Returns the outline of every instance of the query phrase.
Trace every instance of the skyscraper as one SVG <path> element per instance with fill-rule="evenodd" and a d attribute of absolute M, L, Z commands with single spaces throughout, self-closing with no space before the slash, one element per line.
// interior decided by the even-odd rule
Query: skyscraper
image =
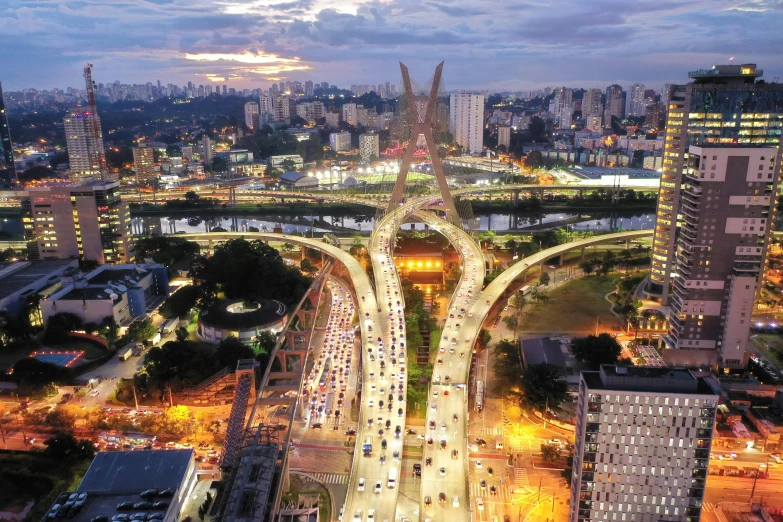
<path fill-rule="evenodd" d="M 201 155 L 202 163 L 206 166 L 211 166 L 214 155 L 214 143 L 207 135 L 203 135 L 201 139 Z"/>
<path fill-rule="evenodd" d="M 583 372 L 580 377 L 571 491 L 571 522 L 588 521 L 632 521 L 641 522 L 678 521 L 687 522 L 699 520 L 709 461 L 718 397 L 705 380 L 684 369 L 602 366 L 599 371 Z"/>
<path fill-rule="evenodd" d="M 353 103 L 347 103 L 342 106 L 342 120 L 350 125 L 354 127 L 358 126 L 358 117 L 357 104 Z"/>
<path fill-rule="evenodd" d="M 510 145 L 511 127 L 507 125 L 499 125 L 497 128 L 498 143 L 498 147 L 503 146 L 505 151 L 508 152 Z"/>
<path fill-rule="evenodd" d="M 471 154 L 480 154 L 483 150 L 483 134 L 484 94 L 458 93 L 450 96 L 450 131 L 454 137 L 454 141 Z"/>
<path fill-rule="evenodd" d="M 0 158 L 8 171 L 10 180 L 18 181 L 15 168 L 12 143 L 5 105 L 2 87 L 2 83 L 0 83 Z"/>
<path fill-rule="evenodd" d="M 305 82 L 304 91 L 304 93 L 306 97 L 312 97 L 314 94 L 314 86 L 313 82 L 309 80 Z"/>
<path fill-rule="evenodd" d="M 619 85 L 613 84 L 606 89 L 606 101 L 604 113 L 604 126 L 609 127 L 611 124 L 611 118 L 623 119 L 625 115 L 626 94 Z"/>
<path fill-rule="evenodd" d="M 628 115 L 631 116 L 644 116 L 645 114 L 646 101 L 645 94 L 645 85 L 636 83 L 632 85 L 629 94 L 630 97 Z"/>
<path fill-rule="evenodd" d="M 262 115 L 267 115 L 265 114 L 274 115 L 274 109 L 273 98 L 271 93 L 261 93 L 259 96 L 259 102 L 258 113 Z"/>
<path fill-rule="evenodd" d="M 100 180 L 105 162 L 105 152 L 100 125 L 100 120 L 96 110 L 90 107 L 74 107 L 64 117 L 64 124 L 71 180 L 79 180 L 90 176 Z M 94 132 L 97 127 L 98 133 Z"/>
<path fill-rule="evenodd" d="M 283 121 L 288 120 L 297 114 L 296 111 L 296 102 L 294 97 L 287 95 L 282 95 L 275 98 L 275 121 Z"/>
<path fill-rule="evenodd" d="M 245 124 L 247 128 L 252 129 L 254 128 L 254 124 L 253 119 L 254 115 L 259 115 L 259 105 L 255 102 L 249 101 L 244 104 L 244 112 Z"/>
<path fill-rule="evenodd" d="M 154 183 L 157 177 L 155 170 L 154 149 L 143 143 L 133 149 L 134 167 L 136 175 L 136 181 L 138 186 L 148 186 Z"/>
<path fill-rule="evenodd" d="M 22 218 L 25 236 L 28 243 L 28 255 L 31 260 L 46 259 L 64 259 L 76 257 L 101 263 L 129 263 L 132 250 L 131 220 L 127 202 L 121 202 L 118 182 L 99 181 L 86 184 L 64 187 L 30 188 L 27 196 L 22 198 Z"/>
<path fill-rule="evenodd" d="M 774 227 L 776 199 L 780 177 L 779 141 L 783 125 L 783 85 L 759 83 L 755 81 L 763 73 L 753 64 L 715 66 L 711 69 L 691 72 L 692 82 L 684 86 L 673 86 L 670 90 L 662 174 L 658 202 L 649 290 L 661 293 L 662 303 L 670 305 L 670 331 L 664 339 L 668 347 L 686 351 L 668 356 L 672 360 L 737 368 L 744 365 L 751 310 L 763 270 L 769 235 Z"/>

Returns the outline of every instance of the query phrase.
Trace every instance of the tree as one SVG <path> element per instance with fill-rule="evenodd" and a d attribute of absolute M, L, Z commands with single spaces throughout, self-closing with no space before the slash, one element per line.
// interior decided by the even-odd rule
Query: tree
<path fill-rule="evenodd" d="M 549 462 L 553 462 L 557 461 L 560 457 L 561 449 L 559 444 L 542 444 L 541 447 L 542 452 L 542 456 L 544 460 Z"/>
<path fill-rule="evenodd" d="M 575 358 L 594 369 L 598 369 L 601 364 L 612 364 L 616 363 L 622 351 L 622 347 L 613 336 L 605 332 L 597 336 L 592 335 L 574 340 L 571 345 L 571 351 Z"/>
<path fill-rule="evenodd" d="M 318 267 L 313 264 L 309 259 L 305 258 L 300 263 L 300 267 L 302 271 L 310 275 L 314 274 L 318 271 Z"/>
<path fill-rule="evenodd" d="M 483 348 L 486 348 L 491 340 L 492 336 L 488 330 L 481 328 L 478 338 L 478 345 Z"/>
<path fill-rule="evenodd" d="M 203 521 L 212 503 L 212 495 L 208 491 L 204 502 L 199 506 L 198 511 L 198 516 L 201 521 Z"/>
<path fill-rule="evenodd" d="M 268 330 L 263 331 L 256 337 L 255 342 L 257 349 L 260 353 L 268 354 L 272 352 L 277 341 L 277 337 Z"/>
<path fill-rule="evenodd" d="M 168 157 L 180 157 L 182 153 L 181 154 L 181 149 L 179 146 L 175 145 L 168 145 L 166 149 L 166 153 Z"/>
<path fill-rule="evenodd" d="M 29 357 L 25 357 L 14 364 L 13 371 L 13 375 L 17 382 L 29 384 L 35 386 L 43 386 L 52 383 L 63 383 L 68 381 L 71 376 L 71 371 L 67 368 L 33 358 Z"/>
<path fill-rule="evenodd" d="M 138 342 L 152 338 L 158 331 L 150 319 L 144 318 L 143 320 L 132 323 L 128 328 L 127 335 L 130 340 L 134 342 Z"/>
<path fill-rule="evenodd" d="M 191 413 L 188 407 L 183 405 L 176 405 L 165 410 L 163 417 L 163 421 L 167 430 L 172 433 L 178 435 L 183 435 L 189 428 L 191 420 Z"/>
<path fill-rule="evenodd" d="M 237 338 L 233 336 L 229 336 L 222 340 L 217 347 L 217 353 L 219 362 L 221 366 L 236 367 L 237 361 L 241 359 L 252 359 L 255 355 L 252 349 Z"/>
<path fill-rule="evenodd" d="M 199 254 L 200 248 L 197 243 L 179 237 L 167 235 L 151 236 L 138 238 L 134 244 L 134 254 L 136 263 L 144 263 L 146 259 L 151 258 L 156 262 L 171 266 L 187 256 L 195 256 Z M 192 194 L 198 198 L 198 196 L 194 191 L 187 194 Z"/>
<path fill-rule="evenodd" d="M 509 304 L 520 312 L 522 311 L 527 304 L 527 298 L 520 292 L 516 292 L 509 300 Z"/>
<path fill-rule="evenodd" d="M 212 172 L 226 172 L 228 169 L 228 162 L 224 157 L 220 156 L 215 156 L 212 161 Z"/>
<path fill-rule="evenodd" d="M 542 272 L 538 280 L 538 285 L 544 286 L 548 286 L 550 282 L 550 277 L 548 273 L 546 272 Z"/>
<path fill-rule="evenodd" d="M 546 137 L 546 125 L 544 121 L 538 116 L 534 116 L 530 121 L 528 125 L 528 130 L 534 140 L 538 140 L 542 139 Z M 537 150 L 532 152 L 538 152 Z"/>
<path fill-rule="evenodd" d="M 560 379 L 560 370 L 557 366 L 547 363 L 529 366 L 522 375 L 521 382 L 523 394 L 523 405 L 543 412 L 547 409 L 557 410 L 567 397 L 568 387 L 567 383 Z"/>
<path fill-rule="evenodd" d="M 579 262 L 578 266 L 583 270 L 584 274 L 588 276 L 594 271 L 595 265 L 593 261 L 594 260 L 583 260 Z"/>
<path fill-rule="evenodd" d="M 83 322 L 81 318 L 72 313 L 62 312 L 49 317 L 43 339 L 44 343 L 51 344 L 60 344 L 68 341 L 70 332 L 76 330 L 80 330 L 83 326 Z"/>
<path fill-rule="evenodd" d="M 77 415 L 73 408 L 70 408 L 66 406 L 59 406 L 48 413 L 45 421 L 48 426 L 59 432 L 72 432 L 75 426 L 77 419 Z"/>
<path fill-rule="evenodd" d="M 167 319 L 178 318 L 183 318 L 196 306 L 199 295 L 199 289 L 192 285 L 187 285 L 181 287 L 169 296 L 159 309 L 159 313 Z"/>
<path fill-rule="evenodd" d="M 44 444 L 47 448 L 42 452 L 47 456 L 51 457 L 57 460 L 65 460 L 92 459 L 95 455 L 96 449 L 92 442 L 88 440 L 77 440 L 73 435 L 66 433 L 60 433 L 53 437 L 46 440 Z"/>
<path fill-rule="evenodd" d="M 295 249 L 295 245 L 290 243 L 284 243 L 282 246 L 283 251 L 285 252 L 289 252 Z"/>
<path fill-rule="evenodd" d="M 507 328 L 512 329 L 513 331 L 514 338 L 516 338 L 516 332 L 519 325 L 519 318 L 515 315 L 508 315 L 503 317 L 503 321 Z"/>
<path fill-rule="evenodd" d="M 181 342 L 183 342 L 187 340 L 189 336 L 189 332 L 188 332 L 186 327 L 182 326 L 176 328 L 175 333 L 176 339 Z"/>

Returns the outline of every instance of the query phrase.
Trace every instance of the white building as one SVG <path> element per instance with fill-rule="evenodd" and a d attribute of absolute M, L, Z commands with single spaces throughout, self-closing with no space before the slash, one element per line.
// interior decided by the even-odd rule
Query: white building
<path fill-rule="evenodd" d="M 363 162 L 368 162 L 378 159 L 380 155 L 379 148 L 379 136 L 376 134 L 361 134 L 359 137 L 359 142 L 360 156 Z"/>
<path fill-rule="evenodd" d="M 254 128 L 254 115 L 259 115 L 259 105 L 253 101 L 245 102 L 244 109 L 245 124 L 247 128 L 252 129 Z"/>
<path fill-rule="evenodd" d="M 603 109 L 602 98 L 602 93 L 601 89 L 591 88 L 584 93 L 582 104 L 582 114 L 585 118 L 589 115 L 602 113 Z"/>
<path fill-rule="evenodd" d="M 690 370 L 680 369 L 602 365 L 599 371 L 583 372 L 580 377 L 571 491 L 571 522 L 588 521 L 615 521 L 656 522 L 663 520 L 673 522 L 699 520 L 708 468 L 718 397 L 705 378 L 695 376 Z"/>
<path fill-rule="evenodd" d="M 510 146 L 511 128 L 506 125 L 499 125 L 497 129 L 498 139 L 498 147 L 503 146 L 505 147 L 505 151 L 507 152 Z"/>
<path fill-rule="evenodd" d="M 318 101 L 314 101 L 310 102 L 305 102 L 297 105 L 297 115 L 309 122 L 313 122 L 324 117 L 325 108 L 322 102 Z"/>
<path fill-rule="evenodd" d="M 644 116 L 647 103 L 644 95 L 645 85 L 636 83 L 632 85 L 629 92 L 629 106 L 628 115 L 633 116 Z"/>
<path fill-rule="evenodd" d="M 484 94 L 459 93 L 450 95 L 450 130 L 456 143 L 472 154 L 480 154 L 483 149 L 483 128 Z"/>
<path fill-rule="evenodd" d="M 272 95 L 269 93 L 260 93 L 259 98 L 259 114 L 265 115 L 267 114 L 274 115 L 274 101 Z"/>
<path fill-rule="evenodd" d="M 358 126 L 358 115 L 357 104 L 353 103 L 347 103 L 342 106 L 342 118 L 345 122 L 354 127 Z"/>
<path fill-rule="evenodd" d="M 302 156 L 295 154 L 289 155 L 279 155 L 270 157 L 270 165 L 274 168 L 279 168 L 283 166 L 281 165 L 289 159 L 293 164 L 295 169 L 298 170 L 303 168 L 304 164 Z"/>
<path fill-rule="evenodd" d="M 329 112 L 325 114 L 325 126 L 328 128 L 339 128 L 340 114 L 333 112 Z"/>
<path fill-rule="evenodd" d="M 585 128 L 590 131 L 596 133 L 602 133 L 602 115 L 599 113 L 593 113 L 585 116 Z"/>
<path fill-rule="evenodd" d="M 211 165 L 214 155 L 214 143 L 207 135 L 203 135 L 201 141 L 201 158 L 202 162 L 206 165 Z"/>
<path fill-rule="evenodd" d="M 330 133 L 330 148 L 335 152 L 340 152 L 347 151 L 351 149 L 351 134 L 348 132 L 341 132 L 339 133 Z"/>

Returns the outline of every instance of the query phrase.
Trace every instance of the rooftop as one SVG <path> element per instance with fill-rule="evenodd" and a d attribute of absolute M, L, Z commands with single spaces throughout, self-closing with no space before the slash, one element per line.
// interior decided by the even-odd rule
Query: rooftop
<path fill-rule="evenodd" d="M 0 300 L 5 298 L 44 278 L 55 277 L 57 272 L 72 266 L 76 266 L 76 262 L 72 260 L 47 260 L 49 261 L 31 262 L 21 262 L 0 264 Z"/>
<path fill-rule="evenodd" d="M 611 365 L 601 365 L 600 371 L 582 372 L 582 377 L 590 389 L 597 390 L 609 390 L 647 392 L 681 393 L 692 394 L 715 395 L 712 390 L 702 377 L 696 377 L 689 369 L 675 369 L 662 367 L 621 366 Z"/>
<path fill-rule="evenodd" d="M 261 300 L 257 303 L 247 304 L 240 300 L 223 301 L 214 305 L 200 315 L 199 319 L 203 324 L 224 329 L 237 330 L 245 328 L 261 326 L 275 322 L 286 315 L 287 309 L 285 305 L 275 300 Z M 254 304 L 258 308 L 253 308 Z"/>
<path fill-rule="evenodd" d="M 150 488 L 165 489 L 178 489 L 188 468 L 192 464 L 194 451 L 190 449 L 177 450 L 113 451 L 97 453 L 78 489 L 79 492 L 98 493 L 138 493 Z"/>
<path fill-rule="evenodd" d="M 726 65 L 715 65 L 710 69 L 703 69 L 689 72 L 688 77 L 697 80 L 726 79 L 754 79 L 763 75 L 763 70 L 757 69 L 756 64 L 743 64 L 739 65 L 730 64 Z"/>
<path fill-rule="evenodd" d="M 566 360 L 561 347 L 561 341 L 552 339 L 547 337 L 538 338 L 522 340 L 522 349 L 525 366 L 532 366 L 546 363 L 561 367 L 566 367 Z"/>
<path fill-rule="evenodd" d="M 567 168 L 561 169 L 572 175 L 583 179 L 592 180 L 599 180 L 604 176 L 627 176 L 632 179 L 660 179 L 661 173 L 654 170 L 647 169 L 599 167 L 580 167 L 578 168 Z"/>

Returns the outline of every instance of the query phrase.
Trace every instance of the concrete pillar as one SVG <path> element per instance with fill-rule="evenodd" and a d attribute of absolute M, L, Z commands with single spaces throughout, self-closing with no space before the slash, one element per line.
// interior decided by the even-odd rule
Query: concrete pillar
<path fill-rule="evenodd" d="M 519 198 L 520 190 L 514 190 L 513 193 L 513 201 L 515 206 L 518 206 L 519 204 Z"/>
<path fill-rule="evenodd" d="M 581 256 L 580 260 L 583 261 L 584 261 L 584 255 L 585 247 L 581 247 L 580 252 L 580 256 Z"/>

